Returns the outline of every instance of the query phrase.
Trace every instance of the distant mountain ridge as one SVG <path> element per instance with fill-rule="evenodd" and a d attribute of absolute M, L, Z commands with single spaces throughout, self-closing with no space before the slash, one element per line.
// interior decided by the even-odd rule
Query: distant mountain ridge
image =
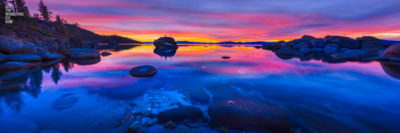
<path fill-rule="evenodd" d="M 214 43 L 212 42 L 200 42 L 184 41 L 175 41 L 179 44 L 262 44 L 277 43 L 275 42 L 259 41 L 246 42 L 242 42 L 226 41 Z M 392 44 L 400 43 L 400 41 L 388 40 L 382 40 L 383 43 L 387 43 Z M 142 42 L 145 44 L 153 44 L 153 42 Z"/>

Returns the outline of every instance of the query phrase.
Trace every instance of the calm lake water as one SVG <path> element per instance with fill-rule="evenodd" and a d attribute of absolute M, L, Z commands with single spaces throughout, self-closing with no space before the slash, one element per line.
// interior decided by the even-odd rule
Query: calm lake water
<path fill-rule="evenodd" d="M 144 45 L 125 50 L 118 51 L 104 50 L 113 53 L 109 56 L 102 57 L 100 61 L 74 63 L 64 62 L 45 68 L 22 72 L 23 78 L 9 83 L 2 83 L 3 88 L 8 87 L 24 88 L 20 91 L 0 91 L 0 132 L 31 133 L 42 132 L 83 133 L 96 132 L 125 132 L 127 128 L 138 122 L 126 116 L 131 113 L 143 112 L 156 114 L 162 111 L 183 105 L 191 105 L 201 108 L 207 117 L 207 107 L 215 101 L 233 98 L 244 98 L 251 97 L 278 107 L 285 112 L 290 121 L 292 131 L 297 132 L 400 132 L 400 80 L 386 73 L 379 62 L 360 63 L 353 62 L 330 64 L 315 60 L 307 61 L 301 61 L 297 59 L 283 60 L 277 57 L 273 52 L 255 48 L 251 45 L 188 45 L 182 46 L 175 52 L 154 54 L 154 46 L 148 45 Z M 189 128 L 180 123 L 175 130 L 165 129 L 161 123 L 141 128 L 147 132 L 218 132 L 224 129 L 216 128 L 210 128 L 206 125 L 195 128 Z M 159 71 L 153 78 L 135 78 L 129 75 L 129 70 L 136 65 L 154 65 Z M 140 120 L 151 123 L 150 118 L 144 118 Z M 222 59 L 221 56 L 230 56 L 232 59 Z"/>

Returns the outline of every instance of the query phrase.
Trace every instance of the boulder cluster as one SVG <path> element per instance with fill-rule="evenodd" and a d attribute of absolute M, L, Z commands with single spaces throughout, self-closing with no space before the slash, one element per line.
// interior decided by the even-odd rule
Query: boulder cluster
<path fill-rule="evenodd" d="M 279 57 L 283 59 L 299 58 L 302 60 L 309 60 L 313 59 L 318 60 L 322 60 L 326 62 L 335 62 L 358 61 L 369 61 L 376 60 L 385 49 L 386 49 L 393 44 L 388 44 L 377 38 L 369 36 L 359 37 L 361 38 L 353 39 L 348 37 L 340 36 L 327 36 L 324 38 L 316 38 L 305 34 L 302 38 L 293 40 L 288 42 L 282 41 L 275 43 L 268 43 L 263 45 L 262 48 L 268 50 L 272 50 Z"/>
<path fill-rule="evenodd" d="M 84 60 L 94 60 L 92 59 L 100 60 L 100 52 L 94 48 L 96 47 L 96 44 L 89 42 L 85 45 L 91 48 L 66 48 L 57 52 L 49 52 L 54 51 L 53 49 L 29 42 L 23 42 L 14 38 L 6 36 L 0 36 L 0 71 L 4 71 L 2 72 L 13 70 L 26 69 L 34 67 L 39 67 L 48 64 L 47 62 L 61 61 L 62 59 L 67 58 L 74 60 L 77 60 L 77 62 Z"/>

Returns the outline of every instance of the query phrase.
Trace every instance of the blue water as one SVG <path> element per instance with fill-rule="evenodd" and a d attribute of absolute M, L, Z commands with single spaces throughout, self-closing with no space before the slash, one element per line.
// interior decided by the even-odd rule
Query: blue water
<path fill-rule="evenodd" d="M 399 72 L 399 67 L 386 67 L 377 62 L 361 63 L 357 62 L 337 63 L 331 64 L 316 60 L 304 61 L 295 58 L 288 60 L 283 60 L 277 57 L 273 52 L 255 48 L 251 45 L 189 45 L 181 46 L 178 50 L 167 53 L 154 53 L 154 47 L 149 45 L 142 45 L 130 49 L 118 51 L 105 50 L 113 54 L 106 57 L 102 57 L 100 61 L 92 61 L 88 64 L 76 63 L 66 61 L 43 68 L 26 71 L 15 72 L 20 74 L 16 80 L 8 81 L 1 81 L 0 102 L 0 132 L 32 133 L 41 132 L 61 132 L 65 133 L 90 132 L 125 132 L 129 127 L 138 126 L 145 132 L 220 132 L 221 128 L 213 128 L 206 125 L 196 128 L 189 128 L 180 123 L 176 129 L 165 129 L 161 123 L 146 127 L 146 122 L 155 121 L 150 118 L 128 118 L 129 114 L 139 112 L 157 114 L 162 111 L 184 105 L 191 105 L 201 108 L 207 117 L 207 107 L 216 101 L 234 98 L 253 97 L 272 104 L 283 110 L 289 118 L 292 132 L 372 132 L 400 132 L 400 81 L 393 72 Z M 129 75 L 129 70 L 136 65 L 154 65 L 159 72 L 153 77 L 149 78 L 135 78 Z M 221 56 L 230 56 L 232 59 L 222 59 Z M 241 132 L 239 130 L 229 129 L 231 131 Z M 13 88 L 11 92 L 8 88 Z"/>

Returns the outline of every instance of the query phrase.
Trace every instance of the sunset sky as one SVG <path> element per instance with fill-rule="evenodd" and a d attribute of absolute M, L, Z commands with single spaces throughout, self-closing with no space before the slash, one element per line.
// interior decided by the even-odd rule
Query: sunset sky
<path fill-rule="evenodd" d="M 383 39 L 400 40 L 400 0 L 67 0 L 44 0 L 44 2 L 50 9 L 53 13 L 53 17 L 58 13 L 70 23 L 79 23 L 82 27 L 100 34 L 107 35 L 115 34 L 127 37 L 141 41 L 152 41 L 161 36 L 165 35 L 169 35 L 174 37 L 178 40 L 210 42 L 227 41 L 265 41 L 286 40 L 300 37 L 305 34 L 321 37 L 328 35 L 341 35 L 355 37 L 366 35 L 372 35 Z M 26 0 L 27 3 L 32 13 L 37 12 L 37 5 L 40 0 Z"/>

